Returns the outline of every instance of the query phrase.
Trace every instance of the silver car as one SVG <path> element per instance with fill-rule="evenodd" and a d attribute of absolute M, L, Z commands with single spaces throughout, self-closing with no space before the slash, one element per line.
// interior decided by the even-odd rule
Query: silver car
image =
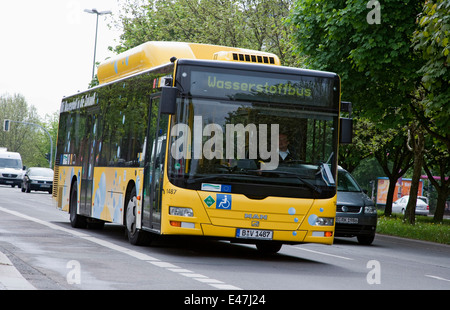
<path fill-rule="evenodd" d="M 417 198 L 415 212 L 416 215 L 423 215 L 428 216 L 429 214 L 429 206 L 427 202 L 428 198 L 422 196 L 418 196 Z M 392 213 L 399 213 L 404 214 L 409 200 L 409 195 L 405 195 L 399 199 L 394 202 L 392 206 Z"/>
<path fill-rule="evenodd" d="M 360 244 L 369 245 L 374 241 L 377 222 L 377 211 L 373 201 L 365 194 L 351 174 L 344 169 L 339 168 L 338 173 L 338 184 L 336 216 L 335 236 L 340 237 L 357 237 L 357 239 Z"/>

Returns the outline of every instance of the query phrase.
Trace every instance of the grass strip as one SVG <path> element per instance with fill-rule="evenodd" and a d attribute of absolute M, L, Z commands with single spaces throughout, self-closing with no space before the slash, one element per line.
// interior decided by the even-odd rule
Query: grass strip
<path fill-rule="evenodd" d="M 403 215 L 398 215 L 394 214 L 389 217 L 384 216 L 382 212 L 378 212 L 377 233 L 401 237 L 422 240 L 446 244 L 450 244 L 450 220 L 446 219 L 438 223 L 434 222 L 432 217 L 416 216 L 415 225 L 411 225 L 403 221 Z"/>

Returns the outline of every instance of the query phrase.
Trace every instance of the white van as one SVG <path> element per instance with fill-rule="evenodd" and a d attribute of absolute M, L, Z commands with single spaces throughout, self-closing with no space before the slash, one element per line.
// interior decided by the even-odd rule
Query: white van
<path fill-rule="evenodd" d="M 22 160 L 20 154 L 16 152 L 8 152 L 4 149 L 0 147 L 0 184 L 10 185 L 14 188 L 17 184 L 19 188 L 21 187 L 24 170 L 24 168 L 22 165 Z"/>

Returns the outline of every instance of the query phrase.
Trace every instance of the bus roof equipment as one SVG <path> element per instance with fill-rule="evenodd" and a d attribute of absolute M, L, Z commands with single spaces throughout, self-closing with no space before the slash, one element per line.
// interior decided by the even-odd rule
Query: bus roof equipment
<path fill-rule="evenodd" d="M 168 63 L 173 56 L 179 59 L 195 59 L 212 60 L 233 61 L 251 63 L 275 65 L 280 65 L 280 61 L 277 55 L 269 53 L 246 49 L 214 45 L 178 42 L 171 42 L 151 41 L 140 45 L 105 61 L 99 65 L 97 74 L 100 85 L 110 82 L 129 76 L 142 71 Z"/>

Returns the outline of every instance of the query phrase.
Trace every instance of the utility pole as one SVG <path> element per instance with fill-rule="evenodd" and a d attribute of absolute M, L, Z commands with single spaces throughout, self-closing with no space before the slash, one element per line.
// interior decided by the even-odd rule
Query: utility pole
<path fill-rule="evenodd" d="M 108 10 L 109 11 L 98 11 L 98 10 L 94 8 L 92 9 L 86 9 L 83 11 L 92 14 L 96 14 L 96 30 L 95 34 L 94 51 L 93 67 L 92 74 L 92 80 L 94 79 L 95 73 L 95 68 L 96 52 L 97 42 L 98 24 L 98 19 L 99 15 L 102 15 L 111 14 L 112 12 Z"/>

